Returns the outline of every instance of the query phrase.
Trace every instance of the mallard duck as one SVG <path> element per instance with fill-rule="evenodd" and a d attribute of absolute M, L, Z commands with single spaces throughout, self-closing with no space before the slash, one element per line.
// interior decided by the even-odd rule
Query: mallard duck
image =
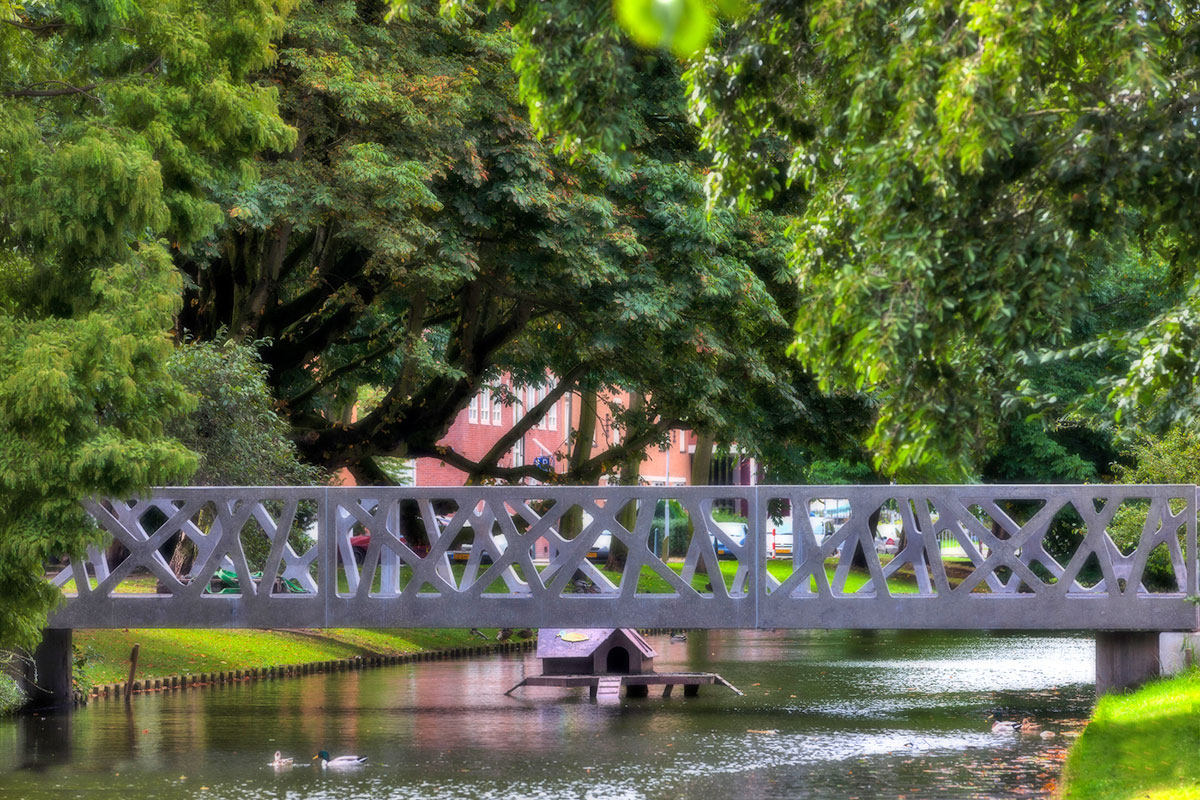
<path fill-rule="evenodd" d="M 269 764 L 277 769 L 285 768 L 289 768 L 293 766 L 293 758 L 289 757 L 286 758 L 282 756 L 281 751 L 275 751 L 274 758 Z"/>
<path fill-rule="evenodd" d="M 313 757 L 313 760 L 320 759 L 320 768 L 341 768 L 362 766 L 367 760 L 367 756 L 345 755 L 334 758 L 330 757 L 327 751 L 322 750 L 317 755 Z"/>
<path fill-rule="evenodd" d="M 994 733 L 1009 733 L 1019 731 L 1023 723 L 1010 721 L 996 721 L 992 726 L 991 731 Z"/>

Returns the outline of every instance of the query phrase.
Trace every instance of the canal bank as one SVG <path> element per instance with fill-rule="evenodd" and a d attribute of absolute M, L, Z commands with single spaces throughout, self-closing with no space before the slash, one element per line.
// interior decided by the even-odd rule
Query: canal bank
<path fill-rule="evenodd" d="M 537 639 L 531 638 L 495 640 L 497 630 L 480 631 L 481 636 L 458 630 L 406 630 L 223 631 L 144 630 L 140 631 L 82 631 L 75 633 L 85 654 L 98 644 L 111 653 L 114 642 L 119 648 L 131 641 L 138 643 L 139 663 L 146 665 L 132 681 L 95 680 L 112 676 L 123 667 L 127 675 L 129 659 L 123 664 L 107 659 L 89 665 L 85 657 L 79 667 L 82 676 L 75 703 L 85 703 L 91 699 L 113 699 L 165 691 L 191 690 L 246 681 L 272 680 L 422 662 L 481 657 L 532 650 Z M 155 649 L 163 637 L 180 637 L 193 642 L 191 647 Z M 366 637 L 367 642 L 351 643 Z"/>
<path fill-rule="evenodd" d="M 1063 800 L 1200 800 L 1200 668 L 1194 667 L 1189 671 L 1169 679 L 1154 682 L 1130 694 L 1106 696 L 1100 699 L 1090 721 L 1068 756 L 1063 773 Z"/>
<path fill-rule="evenodd" d="M 513 646 L 499 647 L 495 628 L 481 631 L 428 629 L 299 629 L 277 630 L 134 629 L 82 630 L 73 631 L 75 702 L 85 702 L 92 696 L 115 696 L 177 686 L 188 686 L 305 674 L 305 670 L 352 669 L 363 665 L 403 663 L 429 652 L 445 656 L 510 651 Z M 639 580 L 638 590 L 649 594 L 674 592 L 672 584 L 645 569 Z M 913 576 L 901 574 L 887 581 L 890 592 L 903 594 L 917 591 Z M 871 578 L 867 573 L 855 569 L 846 577 L 845 591 L 855 591 Z M 789 561 L 771 561 L 767 566 L 780 581 L 785 580 L 793 567 Z M 151 593 L 156 585 L 150 576 L 140 575 L 132 581 L 134 593 Z M 733 583 L 738 562 L 720 561 L 720 570 L 727 587 Z M 951 564 L 947 569 L 954 586 L 969 572 Z M 129 678 L 132 646 L 140 646 L 136 674 Z M 694 588 L 703 591 L 712 577 L 702 573 L 693 579 Z M 601 570 L 617 584 L 623 579 L 620 572 Z M 834 580 L 835 563 L 826 564 L 827 580 Z M 682 561 L 669 564 L 677 573 L 683 568 Z M 311 666 L 334 662 L 336 667 Z M 522 641 L 521 631 L 512 641 Z"/>
<path fill-rule="evenodd" d="M 536 647 L 536 632 L 529 630 L 388 629 L 240 630 L 119 629 L 74 631 L 76 654 L 76 705 L 94 698 L 120 698 L 130 695 L 218 686 L 241 681 L 269 680 L 421 662 L 483 657 L 529 651 Z M 131 682 L 129 676 L 133 646 L 138 648 L 137 669 Z"/>

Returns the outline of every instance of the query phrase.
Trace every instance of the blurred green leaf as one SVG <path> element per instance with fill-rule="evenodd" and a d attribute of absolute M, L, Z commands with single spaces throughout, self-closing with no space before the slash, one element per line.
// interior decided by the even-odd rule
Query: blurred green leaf
<path fill-rule="evenodd" d="M 704 48 L 712 35 L 713 21 L 711 13 L 703 0 L 615 0 L 616 18 L 634 41 L 645 47 L 667 47 L 681 57 L 691 56 Z M 728 0 L 727 5 L 739 5 Z"/>

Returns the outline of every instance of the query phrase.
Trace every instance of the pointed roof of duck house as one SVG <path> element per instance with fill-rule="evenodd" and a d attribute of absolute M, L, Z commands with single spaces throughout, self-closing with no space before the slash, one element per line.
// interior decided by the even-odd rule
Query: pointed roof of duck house
<path fill-rule="evenodd" d="M 577 658 L 591 656 L 597 648 L 615 634 L 620 633 L 647 658 L 656 658 L 657 653 L 637 630 L 631 628 L 607 629 L 564 628 L 562 629 L 542 629 L 538 635 L 537 658 Z"/>

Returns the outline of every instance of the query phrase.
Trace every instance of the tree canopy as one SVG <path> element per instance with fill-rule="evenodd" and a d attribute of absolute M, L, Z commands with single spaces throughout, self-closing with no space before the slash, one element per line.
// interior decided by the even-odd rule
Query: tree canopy
<path fill-rule="evenodd" d="M 276 65 L 263 80 L 280 91 L 282 112 L 299 130 L 296 148 L 262 164 L 260 181 L 239 185 L 222 197 L 227 219 L 204 246 L 176 258 L 189 281 L 181 329 L 204 340 L 229 332 L 259 343 L 270 384 L 305 459 L 330 469 L 347 467 L 363 482 L 388 482 L 377 459 L 393 456 L 441 458 L 476 479 L 552 478 L 534 465 L 501 465 L 515 438 L 541 419 L 544 405 L 527 406 L 513 432 L 479 461 L 438 446 L 445 431 L 480 388 L 509 372 L 517 385 L 550 383 L 547 404 L 569 391 L 594 393 L 617 388 L 639 394 L 646 402 L 611 410 L 625 436 L 614 448 L 561 462 L 559 479 L 593 481 L 678 426 L 710 430 L 724 441 L 757 442 L 782 436 L 822 437 L 820 415 L 838 407 L 818 400 L 815 386 L 783 352 L 800 300 L 784 259 L 786 218 L 771 211 L 705 213 L 702 184 L 706 164 L 686 115 L 680 67 L 675 58 L 643 53 L 628 77 L 638 87 L 626 112 L 638 133 L 619 160 L 600 154 L 570 159 L 536 136 L 510 63 L 521 54 L 506 11 L 447 16 L 413 3 L 405 19 L 385 20 L 383 5 L 302 2 L 287 23 Z M 362 386 L 381 387 L 377 401 L 350 414 Z M 510 390 L 501 390 L 503 402 L 518 406 Z"/>
<path fill-rule="evenodd" d="M 945 452 L 963 463 L 995 436 L 1003 404 L 1021 398 L 1029 367 L 1073 343 L 1069 357 L 1123 353 L 1126 367 L 1092 387 L 1116 414 L 1155 406 L 1168 421 L 1191 414 L 1198 375 L 1195 254 L 1197 229 L 1190 201 L 1200 189 L 1196 147 L 1198 22 L 1196 8 L 1162 1 L 1129 5 L 1028 2 L 1001 4 L 766 0 L 748 5 L 719 26 L 708 48 L 688 59 L 689 109 L 715 162 L 706 183 L 714 208 L 733 201 L 748 209 L 789 196 L 795 203 L 791 259 L 808 303 L 827 312 L 798 321 L 794 352 L 826 387 L 850 386 L 873 392 L 880 413 L 870 443 L 880 468 L 896 473 Z M 622 152 L 636 132 L 624 117 L 626 76 L 636 50 L 604 3 L 582 12 L 576 3 L 529 3 L 517 35 L 527 42 L 521 85 L 541 127 L 567 150 Z M 1174 301 L 1131 328 L 1096 331 L 1087 342 L 1074 342 L 1073 325 L 1087 311 L 1090 287 L 1110 253 L 1128 249 L 1168 265 Z"/>
<path fill-rule="evenodd" d="M 295 135 L 277 116 L 274 90 L 249 83 L 245 76 L 271 62 L 270 38 L 279 31 L 281 9 L 270 3 L 230 1 L 213 8 L 144 0 L 124 3 L 88 2 L 0 3 L 0 606 L 0 646 L 33 645 L 58 592 L 41 579 L 44 564 L 54 557 L 80 552 L 97 533 L 78 503 L 90 495 L 128 495 L 151 484 L 178 480 L 196 466 L 192 454 L 163 433 L 164 422 L 190 405 L 189 397 L 166 370 L 182 286 L 171 253 L 185 252 L 210 231 L 222 212 L 208 194 L 212 187 L 251 176 L 254 156 L 264 148 L 288 146 Z"/>

